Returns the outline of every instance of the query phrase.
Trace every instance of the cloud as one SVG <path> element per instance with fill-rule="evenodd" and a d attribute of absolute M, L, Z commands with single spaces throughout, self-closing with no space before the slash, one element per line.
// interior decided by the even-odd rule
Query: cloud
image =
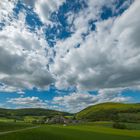
<path fill-rule="evenodd" d="M 63 4 L 65 1 L 66 0 L 35 0 L 37 1 L 33 0 L 29 1 L 30 0 L 24 0 L 25 3 L 30 6 L 34 7 L 34 11 L 38 14 L 42 22 L 46 24 L 51 23 L 49 20 L 50 16 L 51 13 L 57 10 L 58 10 L 59 6 Z"/>
<path fill-rule="evenodd" d="M 89 7 L 74 15 L 73 29 L 75 29 L 75 33 L 65 40 L 57 40 L 56 46 L 52 49 L 50 48 L 45 39 L 44 33 L 37 31 L 33 33 L 28 30 L 25 19 L 26 19 L 26 14 L 23 10 L 19 15 L 18 20 L 15 19 L 0 32 L 0 50 L 1 48 L 0 57 L 0 80 L 3 85 L 0 89 L 10 89 L 14 90 L 31 89 L 36 86 L 39 89 L 46 89 L 51 84 L 56 82 L 56 86 L 59 88 L 65 88 L 71 86 L 75 86 L 79 89 L 87 90 L 122 87 L 127 87 L 139 84 L 139 67 L 138 63 L 139 57 L 139 45 L 140 43 L 138 38 L 139 34 L 139 15 L 131 16 L 135 13 L 139 13 L 139 7 L 138 9 L 139 2 L 135 2 L 124 14 L 116 18 L 113 17 L 103 21 L 99 18 L 102 11 L 102 7 L 106 5 L 111 8 L 115 12 L 112 0 L 100 2 L 96 0 L 92 1 L 90 0 L 86 3 Z M 65 1 L 46 1 L 42 0 L 32 1 L 24 0 L 25 4 L 32 6 L 43 21 L 48 20 L 48 13 L 56 10 Z M 96 30 L 92 32 L 89 29 L 89 20 L 99 20 L 96 23 Z M 49 56 L 53 51 L 57 52 L 55 57 L 53 55 L 54 63 L 49 64 Z M 82 33 L 87 33 L 87 36 L 83 39 Z M 50 71 L 48 70 L 47 65 L 50 65 Z M 129 21 L 130 17 L 132 17 L 133 21 Z M 81 48 L 75 48 L 79 44 Z M 129 1 L 127 3 L 123 5 L 129 5 Z M 12 1 L 13 4 L 16 1 Z M 123 21 L 128 21 L 127 23 Z"/>
<path fill-rule="evenodd" d="M 59 8 L 66 0 L 23 0 L 26 5 L 31 6 L 41 20 L 45 24 L 39 29 L 35 29 L 34 33 L 29 29 L 29 25 L 26 25 L 27 22 L 25 9 L 20 11 L 16 20 L 13 16 L 12 11 L 17 1 L 15 0 L 9 1 L 5 0 L 0 3 L 0 20 L 5 21 L 6 25 L 0 32 L 0 92 L 16 92 L 23 95 L 26 89 L 32 89 L 35 87 L 39 90 L 46 90 L 50 84 L 54 84 L 59 88 L 66 89 L 71 86 L 76 88 L 78 93 L 72 93 L 64 96 L 54 97 L 53 101 L 44 101 L 36 97 L 22 97 L 9 99 L 8 103 L 9 103 L 24 107 L 46 107 L 46 105 L 50 108 L 63 110 L 72 112 L 76 112 L 88 106 L 99 103 L 112 101 L 113 102 L 125 102 L 130 99 L 121 95 L 121 92 L 127 88 L 132 89 L 139 89 L 140 81 L 140 42 L 139 38 L 140 34 L 140 1 L 136 0 L 130 7 L 131 0 L 128 0 L 118 9 L 115 3 L 119 0 L 100 0 L 87 0 L 86 3 L 88 7 L 84 8 L 77 13 L 70 12 L 65 14 L 68 25 L 72 33 L 69 38 L 58 40 L 54 34 L 54 36 L 56 43 L 53 48 L 50 48 L 46 40 L 46 36 L 45 32 L 47 27 L 46 24 L 52 24 L 49 20 L 51 13 L 55 11 L 57 13 Z M 108 7 L 115 16 L 108 16 L 108 18 L 103 20 L 101 16 L 104 6 Z M 98 95 L 89 94 L 90 89 L 98 91 Z M 119 14 L 119 11 L 124 9 L 128 9 L 122 14 Z M 95 28 L 91 30 L 91 24 L 94 24 Z M 84 90 L 86 93 L 79 92 Z M 50 36 L 54 33 L 52 32 Z"/>
<path fill-rule="evenodd" d="M 18 98 L 12 98 L 7 101 L 9 103 L 14 104 L 12 105 L 17 105 L 18 109 L 20 107 L 26 107 L 41 108 L 45 108 L 46 107 L 46 103 L 42 100 L 37 97 L 22 97 Z"/>
<path fill-rule="evenodd" d="M 88 34 L 85 39 L 81 41 L 80 34 L 75 35 L 82 32 L 83 28 L 77 29 L 76 33 L 66 40 L 60 42 L 57 46 L 58 51 L 58 55 L 56 54 L 55 62 L 53 66 L 52 64 L 51 70 L 56 76 L 57 81 L 56 83 L 57 87 L 66 87 L 72 85 L 76 85 L 80 89 L 86 90 L 90 90 L 97 89 L 95 90 L 114 88 L 126 88 L 140 85 L 140 68 L 139 64 L 140 58 L 139 51 L 140 53 L 140 43 L 139 39 L 140 33 L 140 14 L 139 16 L 140 11 L 139 6 L 140 8 L 140 1 L 135 1 L 124 13 L 116 18 L 113 17 L 103 21 L 103 20 L 96 22 L 96 30 Z M 73 48 L 80 40 L 80 48 Z M 64 51 L 69 50 L 66 54 Z M 62 46 L 66 46 L 66 49 Z"/>
<path fill-rule="evenodd" d="M 0 21 L 3 22 L 1 21 L 5 22 L 3 21 L 9 21 L 9 19 L 12 15 L 13 9 L 17 2 L 17 0 L 9 0 L 11 1 L 7 0 L 2 0 L 4 1 L 0 1 Z"/>
<path fill-rule="evenodd" d="M 36 1 L 34 0 L 23 0 L 24 3 L 31 7 L 34 7 Z"/>
<path fill-rule="evenodd" d="M 67 111 L 66 110 L 73 113 L 77 112 L 89 106 L 100 103 L 105 102 L 128 102 L 130 99 L 130 97 L 125 97 L 121 95 L 121 89 L 103 89 L 105 90 L 100 90 L 97 95 L 86 93 L 71 93 L 73 94 L 63 96 L 55 97 L 54 98 L 52 102 L 53 104 L 58 106 L 59 109 L 62 109 L 63 107 L 63 111 Z"/>
<path fill-rule="evenodd" d="M 39 35 L 41 31 L 37 31 L 37 33 L 33 33 L 29 31 L 25 24 L 24 20 L 26 15 L 24 13 L 20 13 L 19 15 L 19 19 L 17 20 L 15 19 L 0 32 L 0 63 L 0 82 L 4 84 L 0 87 L 1 90 L 8 91 L 18 91 L 26 89 L 33 89 L 31 88 L 36 87 L 39 89 L 47 89 L 48 85 L 49 85 L 55 81 L 53 77 L 47 68 L 47 64 L 49 63 L 48 58 L 47 58 L 45 49 L 47 50 L 48 46 L 46 41 L 43 36 Z"/>

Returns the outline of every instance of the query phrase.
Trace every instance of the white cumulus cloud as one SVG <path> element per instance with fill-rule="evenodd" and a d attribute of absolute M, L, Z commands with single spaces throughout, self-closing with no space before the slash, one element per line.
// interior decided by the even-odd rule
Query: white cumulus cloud
<path fill-rule="evenodd" d="M 121 90 L 119 89 L 113 90 L 115 89 L 103 89 L 105 90 L 100 90 L 97 95 L 86 93 L 72 93 L 69 95 L 54 97 L 53 101 L 52 102 L 53 104 L 58 106 L 58 105 L 61 107 L 57 107 L 61 110 L 63 107 L 63 111 L 69 110 L 67 111 L 74 113 L 79 111 L 89 106 L 100 103 L 105 102 L 128 102 L 130 99 L 130 97 L 125 97 L 121 95 Z"/>
<path fill-rule="evenodd" d="M 140 83 L 140 65 L 139 67 L 140 57 L 139 53 L 140 51 L 140 42 L 139 38 L 140 34 L 140 14 L 139 16 L 140 10 L 140 1 L 135 1 L 123 14 L 116 18 L 109 18 L 108 20 L 100 21 L 96 22 L 96 29 L 94 32 L 90 32 L 88 36 L 82 42 L 79 34 L 78 37 L 74 34 L 66 40 L 59 42 L 58 46 L 58 55 L 56 56 L 54 65 L 52 65 L 51 69 L 53 73 L 57 75 L 56 79 L 57 79 L 56 85 L 59 87 L 64 87 L 72 85 L 76 85 L 79 89 L 90 90 L 96 89 L 97 90 L 107 88 L 121 88 L 121 87 L 125 88 L 134 86 L 138 86 Z M 81 40 L 80 44 L 81 44 L 80 48 L 75 49 L 74 47 L 78 41 Z M 69 49 L 68 53 L 65 54 L 64 51 L 67 49 Z M 79 27 L 76 35 L 78 31 L 81 32 Z M 65 48 L 62 46 L 66 46 L 66 49 Z M 61 54 L 63 54 L 63 58 Z"/>
<path fill-rule="evenodd" d="M 3 85 L 0 86 L 0 89 L 6 91 L 18 91 L 26 89 L 33 89 L 31 88 L 36 87 L 39 89 L 47 89 L 48 85 L 54 82 L 54 79 L 50 72 L 49 72 L 47 68 L 48 60 L 45 49 L 49 47 L 48 46 L 43 36 L 40 37 L 40 36 L 35 33 L 31 33 L 27 28 L 24 22 L 24 13 L 18 15 L 20 16 L 18 20 L 15 19 L 0 32 L 0 81 Z"/>
<path fill-rule="evenodd" d="M 34 97 L 27 97 L 13 98 L 10 99 L 6 102 L 19 106 L 17 107 L 30 107 L 37 108 L 35 107 L 39 108 L 43 108 L 46 107 L 46 103 L 42 100 L 38 98 L 40 97 L 36 97 L 32 96 Z"/>

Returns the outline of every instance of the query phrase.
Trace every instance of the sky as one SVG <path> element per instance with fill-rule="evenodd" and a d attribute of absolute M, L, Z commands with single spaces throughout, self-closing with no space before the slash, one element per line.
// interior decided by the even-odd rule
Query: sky
<path fill-rule="evenodd" d="M 74 113 L 79 111 L 89 106 L 100 103 L 107 102 L 138 103 L 140 102 L 140 26 L 140 0 L 2 0 L 0 3 L 0 108 L 44 108 L 69 112 Z"/>

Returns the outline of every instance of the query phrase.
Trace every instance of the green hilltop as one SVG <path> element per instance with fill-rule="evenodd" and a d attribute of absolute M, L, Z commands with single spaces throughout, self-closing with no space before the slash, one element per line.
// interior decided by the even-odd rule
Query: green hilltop
<path fill-rule="evenodd" d="M 132 104 L 116 103 L 101 103 L 103 104 L 99 104 L 88 107 L 81 111 L 76 114 L 76 118 L 80 120 L 93 121 L 117 121 L 134 122 L 140 122 L 140 104 Z"/>

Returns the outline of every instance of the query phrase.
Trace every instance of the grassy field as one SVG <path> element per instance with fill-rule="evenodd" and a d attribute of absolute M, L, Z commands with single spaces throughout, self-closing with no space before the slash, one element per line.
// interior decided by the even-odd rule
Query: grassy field
<path fill-rule="evenodd" d="M 10 131 L 13 130 L 11 131 L 15 130 L 22 129 L 30 127 L 33 127 L 34 125 L 21 122 L 13 123 L 15 122 L 0 122 L 0 132 Z"/>
<path fill-rule="evenodd" d="M 14 119 L 10 119 L 2 117 L 0 117 L 0 122 L 14 122 Z"/>
<path fill-rule="evenodd" d="M 115 129 L 111 128 L 111 123 L 105 122 L 98 122 L 96 123 L 91 123 L 76 125 L 67 126 L 59 125 L 41 125 L 40 127 L 29 130 L 26 130 L 18 132 L 11 133 L 3 135 L 0 135 L 0 140 L 79 140 L 77 139 L 84 140 L 139 140 L 140 138 L 140 125 L 137 125 L 137 130 L 123 130 Z M 23 127 L 27 127 L 27 124 L 19 124 Z M 15 128 L 20 129 L 18 126 L 19 125 L 18 122 L 16 127 L 15 125 Z M 130 124 L 133 126 L 135 126 L 135 124 Z M 13 130 L 13 127 L 10 128 Z M 5 131 L 7 131 L 6 128 Z M 10 126 L 8 129 L 9 130 Z"/>

